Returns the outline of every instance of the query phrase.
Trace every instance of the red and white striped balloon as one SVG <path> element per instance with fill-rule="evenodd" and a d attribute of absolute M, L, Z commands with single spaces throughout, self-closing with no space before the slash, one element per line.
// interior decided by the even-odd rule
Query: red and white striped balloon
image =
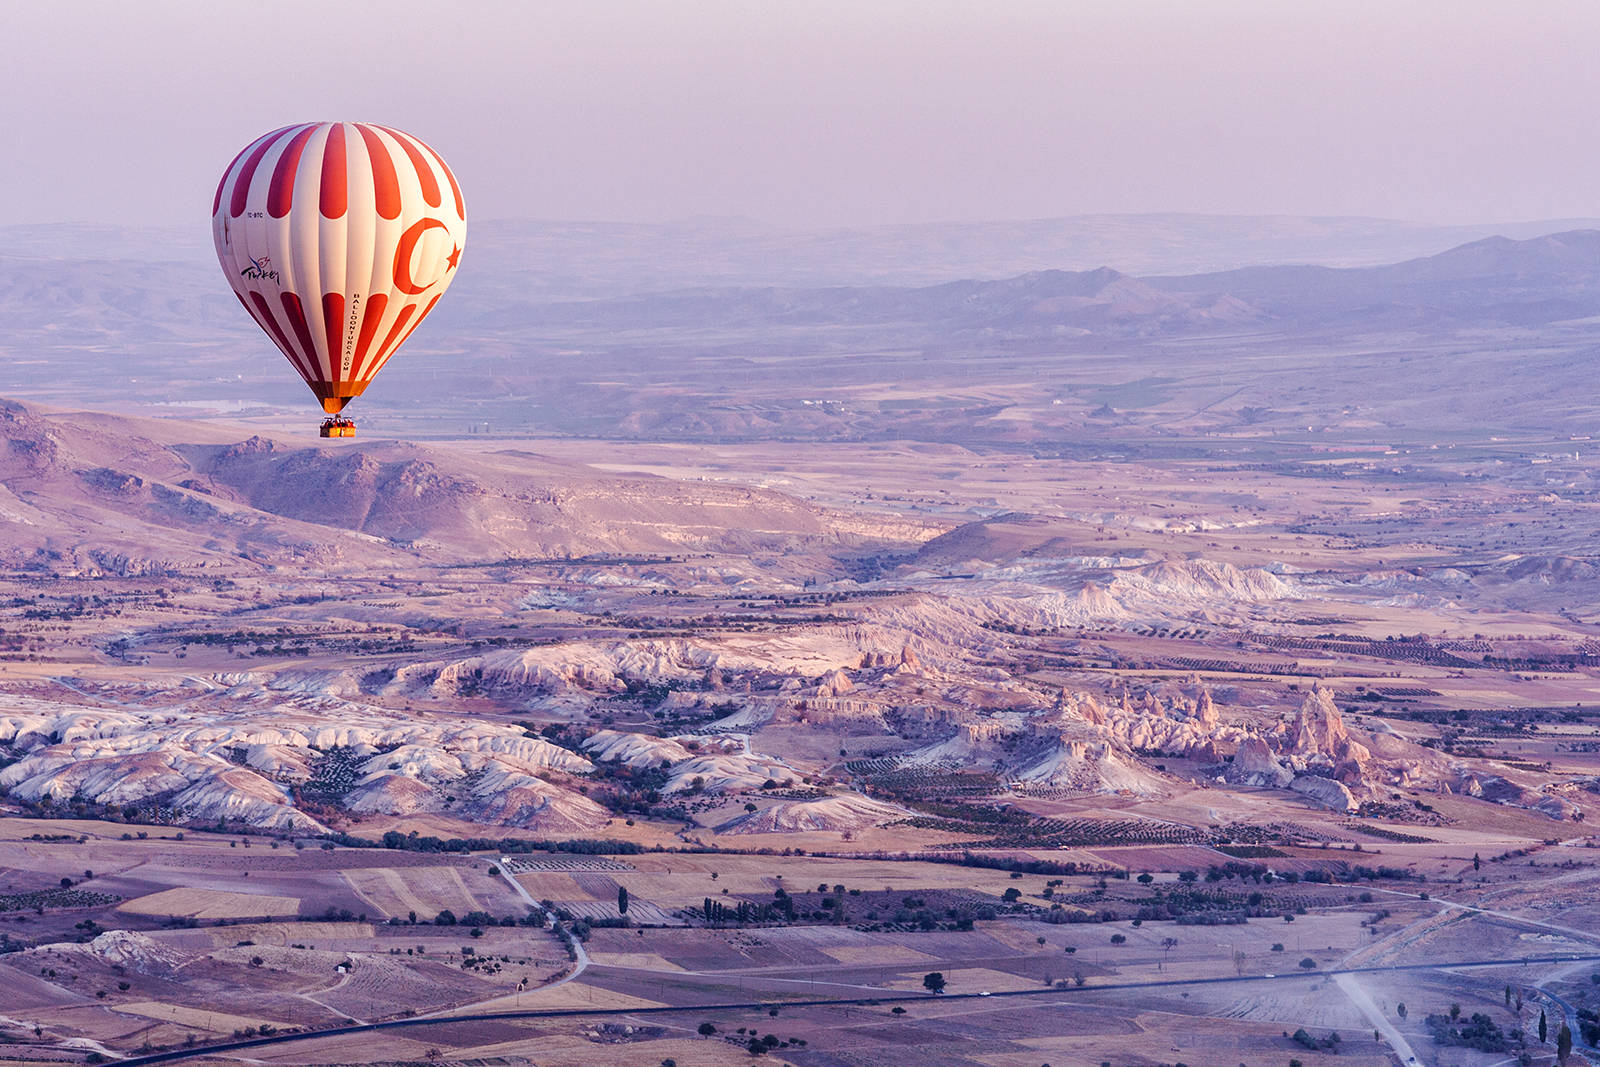
<path fill-rule="evenodd" d="M 358 396 L 433 307 L 455 276 L 466 233 L 465 207 L 458 183 L 440 156 L 420 140 L 390 127 L 343 122 L 293 125 L 266 134 L 243 149 L 225 171 L 213 204 L 214 243 L 222 267 L 240 302 L 289 359 L 330 414 Z"/>

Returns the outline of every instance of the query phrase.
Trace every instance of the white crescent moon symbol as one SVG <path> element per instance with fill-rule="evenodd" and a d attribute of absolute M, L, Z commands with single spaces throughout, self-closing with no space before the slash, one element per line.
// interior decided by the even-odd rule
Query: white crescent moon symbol
<path fill-rule="evenodd" d="M 435 218 L 427 217 L 418 221 L 404 231 L 396 247 L 393 270 L 394 281 L 397 288 L 408 295 L 420 294 L 436 283 L 437 278 L 423 285 L 417 285 L 411 275 L 411 268 L 416 246 L 423 234 L 434 228 L 449 230 L 446 224 Z"/>

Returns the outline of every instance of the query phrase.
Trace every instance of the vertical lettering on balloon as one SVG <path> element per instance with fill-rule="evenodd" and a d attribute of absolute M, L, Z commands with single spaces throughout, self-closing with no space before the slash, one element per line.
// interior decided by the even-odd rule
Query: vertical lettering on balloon
<path fill-rule="evenodd" d="M 353 350 L 360 321 L 361 294 L 352 294 L 342 350 L 341 367 L 340 380 L 349 380 L 353 357 Z"/>
<path fill-rule="evenodd" d="M 352 376 L 353 380 L 362 380 L 370 376 L 368 369 L 368 355 L 371 345 L 387 306 L 389 296 L 380 293 L 372 295 L 366 304 L 363 314 L 354 357 L 355 365 L 355 372 Z"/>

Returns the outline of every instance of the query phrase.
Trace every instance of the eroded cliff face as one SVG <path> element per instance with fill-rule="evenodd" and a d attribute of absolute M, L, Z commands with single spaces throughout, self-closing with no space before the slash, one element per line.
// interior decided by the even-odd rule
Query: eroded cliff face
<path fill-rule="evenodd" d="M 91 710 L 45 701 L 8 698 L 0 710 L 0 743 L 22 756 L 0 772 L 0 786 L 15 798 L 65 808 L 77 800 L 195 825 L 227 822 L 271 831 L 322 832 L 326 821 L 303 810 L 306 805 L 365 814 L 441 813 L 498 825 L 566 833 L 605 826 L 606 811 L 574 790 L 547 779 L 585 774 L 593 765 L 581 756 L 509 727 L 444 716 L 404 715 L 327 696 L 314 699 L 285 694 L 270 702 L 251 699 L 261 691 L 252 681 L 237 691 L 215 690 L 203 725 L 187 723 L 170 709 L 127 707 Z"/>
<path fill-rule="evenodd" d="M 282 831 L 323 831 L 333 816 L 436 815 L 509 828 L 579 834 L 603 830 L 611 813 L 579 788 L 600 763 L 661 771 L 660 794 L 713 798 L 795 787 L 822 774 L 814 757 L 782 754 L 791 737 L 818 735 L 899 743 L 898 766 L 986 770 L 1021 793 L 1162 798 L 1196 785 L 1292 791 L 1315 805 L 1347 813 L 1396 789 L 1456 792 L 1570 818 L 1581 798 L 1344 721 L 1331 690 L 1315 686 L 1292 712 L 1273 716 L 1222 702 L 1199 678 L 1098 692 L 1064 687 L 1049 697 L 1000 669 L 966 666 L 946 648 L 921 655 L 880 628 L 858 624 L 797 645 L 793 637 L 776 637 L 770 656 L 745 639 L 586 643 L 396 670 L 383 684 L 387 699 L 450 691 L 468 677 L 523 693 L 530 709 L 571 723 L 582 741 L 566 748 L 516 726 L 438 710 L 398 710 L 362 696 L 360 680 L 342 672 L 219 673 L 186 705 L 93 707 L 10 695 L 0 707 L 0 744 L 16 758 L 0 772 L 0 787 L 19 800 L 58 807 L 81 801 L 198 824 L 228 823 Z M 905 817 L 835 780 L 827 791 L 838 804 L 801 804 L 726 823 L 725 833 L 851 831 Z M 659 686 L 654 709 L 702 724 L 679 734 L 586 726 L 627 692 Z M 1170 759 L 1187 760 L 1183 775 L 1157 765 Z M 850 636 L 870 638 L 875 647 L 851 646 Z"/>

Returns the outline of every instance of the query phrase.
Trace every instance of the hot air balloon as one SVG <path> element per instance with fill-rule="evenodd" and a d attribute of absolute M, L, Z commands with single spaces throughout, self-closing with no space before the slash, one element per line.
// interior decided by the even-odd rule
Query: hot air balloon
<path fill-rule="evenodd" d="M 322 425 L 322 436 L 353 436 L 355 425 L 338 413 L 363 391 L 415 328 L 427 317 L 455 276 L 466 237 L 465 208 L 459 185 L 441 157 L 423 142 L 394 128 L 363 123 L 329 122 L 286 126 L 260 137 L 242 150 L 224 172 L 213 203 L 213 237 L 220 264 L 242 305 L 291 362 L 330 416 Z"/>

